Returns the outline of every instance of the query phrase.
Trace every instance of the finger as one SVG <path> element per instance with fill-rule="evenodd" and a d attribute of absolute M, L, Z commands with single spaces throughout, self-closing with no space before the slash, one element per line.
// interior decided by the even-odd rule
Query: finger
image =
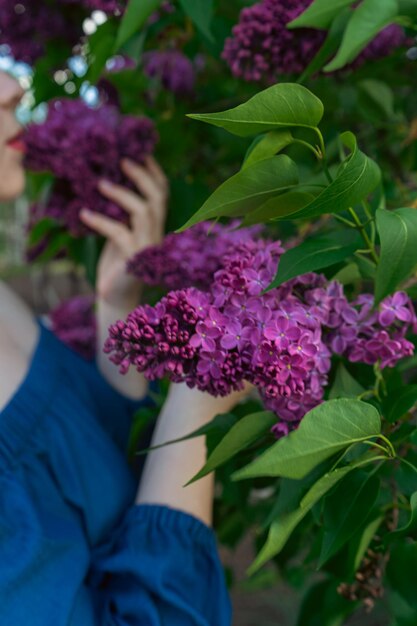
<path fill-rule="evenodd" d="M 147 203 L 139 197 L 136 193 L 122 186 L 114 184 L 106 180 L 100 180 L 98 183 L 98 188 L 100 193 L 117 204 L 122 208 L 133 218 L 137 217 L 141 219 L 147 214 Z"/>
<path fill-rule="evenodd" d="M 121 163 L 122 170 L 125 174 L 135 185 L 147 200 L 154 203 L 161 203 L 165 198 L 166 190 L 153 174 L 144 167 L 128 159 L 123 159 Z"/>
<path fill-rule="evenodd" d="M 164 172 L 156 160 L 152 156 L 148 156 L 145 160 L 145 164 L 147 168 L 152 174 L 158 182 L 164 189 L 168 189 L 168 180 Z"/>
<path fill-rule="evenodd" d="M 117 221 L 87 209 L 83 209 L 80 213 L 80 217 L 84 224 L 85 224 L 97 233 L 113 242 L 118 246 L 123 247 L 129 243 L 130 239 L 130 233 L 129 228 Z"/>

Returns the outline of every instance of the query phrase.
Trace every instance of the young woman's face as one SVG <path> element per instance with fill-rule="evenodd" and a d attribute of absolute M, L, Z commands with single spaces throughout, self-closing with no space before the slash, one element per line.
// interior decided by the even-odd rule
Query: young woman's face
<path fill-rule="evenodd" d="M 23 165 L 24 147 L 24 143 L 21 136 L 22 130 L 15 117 L 15 109 L 21 98 L 24 92 L 17 81 L 4 72 L 0 71 L 0 201 L 13 199 L 21 194 L 25 185 L 25 175 Z"/>

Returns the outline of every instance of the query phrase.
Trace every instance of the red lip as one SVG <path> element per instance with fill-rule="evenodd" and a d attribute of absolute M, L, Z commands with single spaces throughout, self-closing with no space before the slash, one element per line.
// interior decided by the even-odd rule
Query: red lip
<path fill-rule="evenodd" d="M 26 144 L 24 140 L 24 137 L 22 132 L 20 132 L 7 141 L 7 146 L 19 152 L 25 153 L 26 151 Z"/>

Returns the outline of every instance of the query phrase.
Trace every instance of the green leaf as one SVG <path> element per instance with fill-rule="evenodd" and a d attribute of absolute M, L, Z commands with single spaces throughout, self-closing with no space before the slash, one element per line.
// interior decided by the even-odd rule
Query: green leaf
<path fill-rule="evenodd" d="M 242 223 L 243 226 L 247 226 L 259 223 L 264 223 L 275 219 L 277 211 L 285 211 L 289 214 L 302 208 L 308 204 L 314 199 L 314 194 L 298 191 L 289 191 L 273 198 L 269 200 L 253 211 L 249 212 L 245 217 Z"/>
<path fill-rule="evenodd" d="M 357 544 L 353 543 L 352 547 L 353 549 L 352 559 L 353 571 L 356 572 L 359 567 L 368 548 L 377 531 L 380 526 L 385 520 L 384 514 L 380 516 L 376 517 L 369 522 L 363 530 L 359 540 Z"/>
<path fill-rule="evenodd" d="M 397 389 L 392 393 L 389 394 L 383 406 L 383 412 L 385 419 L 391 423 L 393 423 L 399 420 L 411 409 L 417 404 L 417 385 L 408 385 L 403 388 Z"/>
<path fill-rule="evenodd" d="M 417 606 L 417 599 L 415 583 L 415 573 L 417 569 L 417 542 L 410 543 L 400 542 L 397 545 L 393 546 L 387 568 L 387 576 L 391 587 L 397 592 L 415 609 Z"/>
<path fill-rule="evenodd" d="M 295 164 L 287 155 L 281 155 L 256 162 L 244 170 L 240 171 L 218 187 L 203 205 L 188 221 L 179 231 L 180 232 L 199 222 L 223 216 L 232 217 L 244 216 L 248 212 L 255 209 L 267 199 L 277 195 L 281 191 L 295 186 L 298 182 L 298 172 Z"/>
<path fill-rule="evenodd" d="M 279 516 L 271 525 L 266 543 L 249 569 L 250 575 L 256 571 L 269 560 L 277 555 L 282 549 L 293 531 L 312 508 L 327 493 L 343 478 L 359 466 L 363 465 L 364 461 L 362 460 L 352 464 L 325 474 L 313 485 L 301 500 L 298 508 L 287 513 Z M 370 457 L 368 462 L 372 462 L 372 457 Z"/>
<path fill-rule="evenodd" d="M 417 491 L 411 495 L 410 502 L 410 506 L 411 510 L 409 519 L 405 525 L 390 533 L 385 539 L 385 543 L 389 543 L 405 536 L 408 536 L 412 533 L 417 529 Z"/>
<path fill-rule="evenodd" d="M 211 41 L 214 41 L 210 28 L 213 15 L 213 0 L 180 0 L 180 3 L 184 11 L 194 23 L 200 32 Z"/>
<path fill-rule="evenodd" d="M 211 421 L 188 434 L 180 438 L 168 441 L 162 444 L 157 445 L 140 451 L 137 455 L 142 455 L 154 450 L 170 445 L 205 435 L 208 439 L 210 437 L 214 438 L 217 444 L 233 426 L 237 421 L 237 417 L 232 414 L 228 413 L 226 414 L 220 414 L 214 417 Z"/>
<path fill-rule="evenodd" d="M 315 0 L 301 15 L 287 25 L 288 29 L 297 28 L 309 27 L 321 29 L 327 29 L 342 9 L 353 4 L 353 0 Z"/>
<path fill-rule="evenodd" d="M 323 235 L 308 239 L 300 245 L 290 249 L 282 255 L 279 262 L 277 274 L 268 289 L 269 290 L 279 286 L 289 280 L 297 276 L 310 272 L 325 268 L 340 262 L 351 256 L 361 245 L 361 239 L 356 233 L 351 234 L 344 231 L 342 233 L 338 232 L 325 236 Z"/>
<path fill-rule="evenodd" d="M 338 52 L 333 60 L 325 66 L 324 71 L 331 72 L 338 70 L 354 60 L 366 46 L 369 42 L 373 40 L 380 31 L 393 22 L 398 12 L 398 5 L 397 0 L 365 0 L 352 12 L 352 16 L 346 28 L 342 42 Z"/>
<path fill-rule="evenodd" d="M 320 49 L 306 68 L 298 81 L 302 83 L 308 78 L 320 71 L 329 58 L 333 57 L 337 50 L 341 42 L 343 33 L 351 13 L 347 8 L 341 11 L 333 21 L 331 25 L 326 39 Z"/>
<path fill-rule="evenodd" d="M 384 209 L 378 209 L 376 213 L 376 221 L 381 244 L 380 262 L 377 269 L 375 288 L 375 299 L 377 304 L 385 297 L 396 290 L 397 286 L 414 272 L 417 266 L 417 210 L 413 208 L 402 208 L 394 211 L 388 211 Z"/>
<path fill-rule="evenodd" d="M 291 83 L 280 83 L 264 90 L 254 96 L 246 102 L 232 109 L 217 113 L 201 114 L 189 114 L 188 117 L 220 127 L 233 134 L 244 137 L 273 130 L 291 127 L 302 127 L 313 128 L 317 126 L 322 118 L 324 109 L 322 103 L 316 96 L 303 86 Z"/>
<path fill-rule="evenodd" d="M 381 419 L 375 407 L 362 401 L 350 399 L 337 399 L 325 402 L 313 409 L 305 415 L 298 429 L 278 441 L 251 463 L 234 474 L 233 479 L 238 480 L 255 477 L 266 476 L 278 476 L 299 479 L 305 476 L 320 463 L 353 444 L 379 435 L 381 430 Z"/>
<path fill-rule="evenodd" d="M 296 626 L 343 626 L 346 622 L 346 618 L 357 609 L 357 604 L 342 597 L 337 591 L 338 581 L 333 578 L 327 578 L 316 583 L 310 588 L 303 599 L 297 619 Z"/>
<path fill-rule="evenodd" d="M 349 132 L 345 132 L 340 137 L 345 146 L 352 152 L 343 163 L 339 170 L 336 178 L 327 188 L 308 205 L 297 212 L 290 214 L 291 219 L 310 219 L 328 213 L 336 213 L 353 206 L 368 196 L 380 182 L 381 172 L 377 164 L 358 149 L 355 136 Z M 281 219 L 286 219 L 287 215 L 280 215 Z"/>
<path fill-rule="evenodd" d="M 410 15 L 415 18 L 417 11 L 417 0 L 398 0 L 399 8 L 399 14 L 402 15 Z"/>
<path fill-rule="evenodd" d="M 334 492 L 325 499 L 323 523 L 325 529 L 319 561 L 318 568 L 322 567 L 332 556 L 338 552 L 365 523 L 379 494 L 380 482 L 373 474 L 357 470 L 349 474 L 343 479 Z"/>
<path fill-rule="evenodd" d="M 392 89 L 384 81 L 373 79 L 366 79 L 361 81 L 357 84 L 359 91 L 359 104 L 361 109 L 367 111 L 370 119 L 384 119 L 382 120 L 392 119 L 394 115 L 394 94 Z"/>
<path fill-rule="evenodd" d="M 210 455 L 205 465 L 192 479 L 188 484 L 196 481 L 211 472 L 237 454 L 237 453 L 246 448 L 262 436 L 268 433 L 277 420 L 276 414 L 265 411 L 248 415 L 242 418 L 227 432 L 225 436 Z"/>
<path fill-rule="evenodd" d="M 127 7 L 120 24 L 116 39 L 115 48 L 116 53 L 137 31 L 141 29 L 151 14 L 159 7 L 163 0 L 129 0 Z"/>
<path fill-rule="evenodd" d="M 28 239 L 28 244 L 33 245 L 38 243 L 46 236 L 52 231 L 60 227 L 59 223 L 53 219 L 48 217 L 42 219 L 33 226 L 30 231 Z"/>
<path fill-rule="evenodd" d="M 365 390 L 348 371 L 342 363 L 340 363 L 337 368 L 334 382 L 329 394 L 329 399 L 335 399 L 343 397 L 346 398 L 356 398 L 365 391 Z"/>
<path fill-rule="evenodd" d="M 242 170 L 256 162 L 273 156 L 292 143 L 294 139 L 291 133 L 287 130 L 283 130 L 281 131 L 271 131 L 263 136 L 260 140 L 255 143 L 246 156 L 246 157 L 242 166 Z"/>
<path fill-rule="evenodd" d="M 112 55 L 114 47 L 114 42 L 116 30 L 116 24 L 115 20 L 108 20 L 98 27 L 95 33 L 90 36 L 88 40 L 88 55 L 89 67 L 84 79 L 94 85 L 99 79 L 105 66 L 106 62 Z"/>

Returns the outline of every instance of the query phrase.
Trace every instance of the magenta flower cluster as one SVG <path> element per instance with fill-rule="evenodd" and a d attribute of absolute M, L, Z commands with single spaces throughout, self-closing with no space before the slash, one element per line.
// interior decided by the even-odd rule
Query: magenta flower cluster
<path fill-rule="evenodd" d="M 173 290 L 189 287 L 194 287 L 209 291 L 215 272 L 221 268 L 223 257 L 229 249 L 235 245 L 254 239 L 261 231 L 263 227 L 238 228 L 240 222 L 236 221 L 226 225 L 203 222 L 181 233 L 171 233 L 166 236 L 162 244 L 149 247 L 135 255 L 128 263 L 128 272 L 133 274 L 141 281 L 151 286 L 160 286 Z"/>
<path fill-rule="evenodd" d="M 13 56 L 18 60 L 32 64 L 44 53 L 46 44 L 51 41 L 63 41 L 71 45 L 75 45 L 82 35 L 82 20 L 88 13 L 94 10 L 101 10 L 108 14 L 121 14 L 126 0 L 57 0 L 50 2 L 43 0 L 0 0 L 0 44 L 8 45 Z"/>
<path fill-rule="evenodd" d="M 8 46 L 12 55 L 18 60 L 33 64 L 44 52 L 46 43 L 54 39 L 74 44 L 82 33 L 79 20 L 75 21 L 71 19 L 70 10 L 68 15 L 63 14 L 61 3 L 54 7 L 45 1 L 35 0 L 0 0 L 0 44 Z"/>
<path fill-rule="evenodd" d="M 178 50 L 172 49 L 166 50 L 149 50 L 143 54 L 143 69 L 144 73 L 147 77 L 156 81 L 159 86 L 179 97 L 185 97 L 189 96 L 193 93 L 196 75 L 194 64 L 185 54 Z"/>
<path fill-rule="evenodd" d="M 86 228 L 80 220 L 79 215 L 82 208 L 88 208 L 120 221 L 127 221 L 127 214 L 116 204 L 111 202 L 98 192 L 97 183 L 102 178 L 121 185 L 132 186 L 120 169 L 120 160 L 126 157 L 141 163 L 153 150 L 157 140 L 157 134 L 153 122 L 146 117 L 122 116 L 115 107 L 104 105 L 97 109 L 90 108 L 81 100 L 62 99 L 51 101 L 46 121 L 41 124 L 31 124 L 26 132 L 27 156 L 27 165 L 32 171 L 51 172 L 57 179 L 50 197 L 43 209 L 43 217 L 51 217 L 69 229 L 74 236 L 80 236 L 86 233 Z M 39 215 L 39 205 L 37 205 L 37 215 Z"/>
<path fill-rule="evenodd" d="M 302 73 L 319 50 L 327 34 L 323 31 L 308 28 L 288 30 L 287 25 L 307 9 L 313 0 L 263 0 L 251 6 L 245 8 L 240 12 L 239 22 L 234 26 L 231 37 L 227 39 L 222 55 L 234 75 L 247 81 L 262 81 L 275 84 L 283 75 Z M 405 42 L 405 35 L 403 29 L 396 25 L 391 25 L 379 34 L 356 60 L 355 65 L 360 65 L 365 61 L 383 57 Z"/>
<path fill-rule="evenodd" d="M 97 335 L 95 309 L 94 311 L 95 301 L 93 296 L 77 296 L 62 303 L 49 314 L 49 318 L 51 323 L 51 330 L 61 341 L 86 359 L 89 360 L 93 359 L 96 351 L 96 333 Z"/>
<path fill-rule="evenodd" d="M 259 239 L 232 246 L 223 258 L 221 268 L 214 275 L 210 290 L 202 291 L 192 287 L 171 292 L 154 307 L 142 306 L 133 311 L 126 321 L 120 321 L 111 327 L 105 349 L 124 373 L 132 364 L 151 380 L 167 376 L 174 382 L 183 382 L 215 395 L 224 395 L 241 388 L 245 380 L 258 387 L 266 407 L 276 412 L 280 419 L 274 431 L 277 436 L 284 435 L 297 425 L 306 412 L 322 401 L 333 354 L 342 354 L 350 360 L 391 368 L 400 359 L 413 353 L 413 345 L 404 337 L 411 328 L 417 329 L 416 316 L 407 295 L 401 292 L 384 300 L 377 311 L 372 312 L 372 296 L 362 296 L 350 305 L 340 285 L 316 274 L 308 274 L 288 282 L 280 287 L 264 293 L 274 276 L 283 250 L 279 242 L 271 243 Z"/>

